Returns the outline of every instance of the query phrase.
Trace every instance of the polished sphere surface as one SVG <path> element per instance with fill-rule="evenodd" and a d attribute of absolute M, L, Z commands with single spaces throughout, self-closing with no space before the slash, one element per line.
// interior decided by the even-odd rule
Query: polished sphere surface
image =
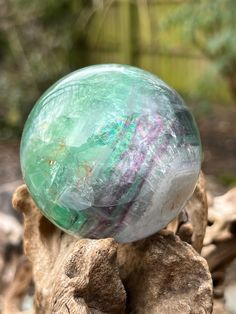
<path fill-rule="evenodd" d="M 109 64 L 86 67 L 74 72 L 61 79 L 45 92 L 37 102 L 29 116 L 24 129 L 21 144 L 21 165 L 24 179 L 35 202 L 45 216 L 60 228 L 73 235 L 92 238 L 114 237 L 117 241 L 124 242 L 134 241 L 155 233 L 176 217 L 194 190 L 201 166 L 201 147 L 199 135 L 194 119 L 178 94 L 165 83 L 151 73 L 129 66 Z"/>

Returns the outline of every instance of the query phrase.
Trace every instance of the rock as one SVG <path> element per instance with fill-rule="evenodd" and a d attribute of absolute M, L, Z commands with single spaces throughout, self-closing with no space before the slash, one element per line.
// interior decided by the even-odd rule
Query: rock
<path fill-rule="evenodd" d="M 225 308 L 224 301 L 222 300 L 214 299 L 214 303 L 213 312 L 212 314 L 229 314 L 226 310 Z"/>
<path fill-rule="evenodd" d="M 195 250 L 200 253 L 203 245 L 203 242 L 206 230 L 208 213 L 208 207 L 206 194 L 205 187 L 205 182 L 203 173 L 201 172 L 199 176 L 197 184 L 194 192 L 192 196 L 187 203 L 182 211 L 179 215 L 178 218 L 171 222 L 167 227 L 167 229 L 172 231 L 178 235 L 179 235 L 182 240 L 192 245 Z"/>
<path fill-rule="evenodd" d="M 14 278 L 11 284 L 7 290 L 4 296 L 4 310 L 3 314 L 12 314 L 12 313 L 16 314 L 21 313 L 18 309 L 22 307 L 22 300 L 24 300 L 24 297 L 28 295 L 29 290 L 32 290 L 32 265 L 27 259 L 25 256 L 22 256 L 18 261 L 16 270 Z M 32 295 L 31 298 L 32 300 Z"/>
<path fill-rule="evenodd" d="M 200 253 L 203 245 L 203 242 L 206 230 L 207 223 L 208 211 L 207 199 L 205 189 L 205 182 L 203 173 L 200 173 L 199 179 L 193 195 L 190 200 L 186 203 L 185 209 L 188 215 L 188 219 L 192 226 L 193 230 L 190 244 Z M 178 232 L 179 236 L 183 239 L 184 231 L 184 225 L 181 225 Z"/>
<path fill-rule="evenodd" d="M 231 238 L 234 233 L 236 236 L 236 186 L 223 195 L 214 198 L 210 207 L 209 208 L 209 218 L 210 225 L 206 231 L 206 236 L 204 240 L 204 244 L 205 246 L 214 242 L 219 242 Z"/>
<path fill-rule="evenodd" d="M 4 234 L 6 239 L 6 242 L 9 246 L 9 244 L 16 245 L 20 243 L 22 239 L 23 231 L 22 225 L 13 217 L 11 216 L 0 212 L 0 219 L 1 223 L 0 228 L 0 232 Z"/>
<path fill-rule="evenodd" d="M 206 262 L 193 248 L 171 232 L 166 230 L 143 240 L 127 244 L 116 244 L 113 239 L 92 240 L 88 239 L 77 239 L 61 231 L 42 216 L 32 200 L 25 186 L 20 186 L 13 197 L 13 203 L 16 208 L 24 213 L 24 241 L 25 251 L 33 266 L 33 272 L 35 283 L 35 313 L 65 313 L 108 314 L 129 313 L 146 314 L 193 313 L 212 313 L 212 281 Z"/>
<path fill-rule="evenodd" d="M 14 216 L 3 213 L 0 210 L 0 271 L 0 293 L 4 296 L 5 291 L 10 283 L 12 282 L 16 270 L 18 258 L 22 255 L 22 240 L 23 230 L 22 226 L 19 222 Z M 1 307 L 1 299 L 0 301 L 0 309 Z"/>
<path fill-rule="evenodd" d="M 162 232 L 142 241 L 127 245 L 120 245 L 118 249 L 118 258 L 120 269 L 121 278 L 125 285 L 128 296 L 127 305 L 128 313 L 148 314 L 161 313 L 211 313 L 212 309 L 212 283 L 211 278 L 206 261 L 196 253 L 196 251 L 189 245 L 180 240 L 178 237 L 167 231 Z"/>
<path fill-rule="evenodd" d="M 79 240 L 63 232 L 50 223 L 47 219 L 40 214 L 30 196 L 25 186 L 21 186 L 17 191 L 13 199 L 14 206 L 23 212 L 25 218 L 24 239 L 25 251 L 33 266 L 33 272 L 35 283 L 35 300 L 36 312 L 40 311 L 45 314 L 58 313 L 96 313 L 124 313 L 126 296 L 125 290 L 119 276 L 119 272 L 116 260 L 116 255 L 117 245 L 113 239 L 94 240 L 84 239 Z"/>
<path fill-rule="evenodd" d="M 223 265 L 228 264 L 236 257 L 236 188 L 233 188 L 223 195 L 213 198 L 211 206 L 209 208 L 209 225 L 206 230 L 206 235 L 204 241 L 204 246 L 202 251 L 202 255 L 207 259 L 210 270 L 214 271 Z"/>
<path fill-rule="evenodd" d="M 235 313 L 236 305 L 235 301 L 236 299 L 236 271 L 235 267 L 236 263 L 235 261 L 236 255 L 236 188 L 233 188 L 226 193 L 220 196 L 214 197 L 212 195 L 208 195 L 209 203 L 209 209 L 208 224 L 204 241 L 204 245 L 202 251 L 202 256 L 207 260 L 210 271 L 211 271 L 214 284 L 214 296 L 219 299 L 214 302 L 214 314 Z M 224 297 L 226 303 L 224 307 L 223 297 Z M 231 266 L 228 265 L 232 262 Z"/>
<path fill-rule="evenodd" d="M 224 294 L 225 302 L 225 306 L 227 310 L 230 314 L 236 314 L 236 257 L 231 264 L 229 266 L 226 271 L 225 282 L 225 289 Z"/>
<path fill-rule="evenodd" d="M 21 214 L 13 209 L 15 208 L 12 207 L 12 195 L 16 189 L 22 182 L 21 180 L 15 180 L 17 181 L 10 182 L 0 185 L 0 213 L 3 213 L 14 217 L 19 221 L 21 222 L 22 220 L 22 214 Z"/>
<path fill-rule="evenodd" d="M 22 214 L 14 210 L 11 202 L 12 194 L 16 188 L 22 181 L 18 180 L 13 182 L 0 185 L 0 250 L 0 290 L 1 294 L 3 294 L 8 285 L 13 279 L 17 264 L 17 259 L 22 253 L 22 244 L 23 228 L 21 223 L 22 219 Z"/>
<path fill-rule="evenodd" d="M 210 210 L 214 210 L 214 212 L 220 215 L 234 215 L 236 212 L 236 187 L 235 187 L 231 189 L 226 193 L 220 196 L 214 198 L 214 200 L 211 208 L 210 209 Z"/>

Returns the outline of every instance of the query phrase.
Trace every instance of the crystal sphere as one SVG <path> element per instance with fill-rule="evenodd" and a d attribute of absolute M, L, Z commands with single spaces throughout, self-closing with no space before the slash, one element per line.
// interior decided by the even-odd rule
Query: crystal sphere
<path fill-rule="evenodd" d="M 149 72 L 130 66 L 109 64 L 92 66 L 78 70 L 61 79 L 45 92 L 37 102 L 29 116 L 24 129 L 21 144 L 21 165 L 24 179 L 35 202 L 43 214 L 53 223 L 70 234 L 81 237 L 98 238 L 113 237 L 120 242 L 128 242 L 138 240 L 154 233 L 164 227 L 177 216 L 194 190 L 201 166 L 201 147 L 199 135 L 194 119 L 178 94 L 164 82 Z"/>

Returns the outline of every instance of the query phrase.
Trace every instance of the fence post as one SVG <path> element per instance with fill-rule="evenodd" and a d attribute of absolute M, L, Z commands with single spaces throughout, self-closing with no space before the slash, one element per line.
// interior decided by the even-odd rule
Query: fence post
<path fill-rule="evenodd" d="M 132 64 L 133 55 L 132 38 L 132 32 L 131 28 L 136 26 L 132 25 L 131 16 L 131 5 L 130 0 L 123 0 L 119 2 L 120 10 L 120 21 L 119 25 L 120 29 L 120 48 L 121 62 L 124 63 L 128 64 Z"/>

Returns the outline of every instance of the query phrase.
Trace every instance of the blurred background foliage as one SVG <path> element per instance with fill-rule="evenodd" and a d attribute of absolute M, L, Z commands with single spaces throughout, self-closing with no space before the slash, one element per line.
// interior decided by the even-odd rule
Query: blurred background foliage
<path fill-rule="evenodd" d="M 27 115 L 37 99 L 51 84 L 62 76 L 78 68 L 92 64 L 101 63 L 124 63 L 139 66 L 155 73 L 175 88 L 192 104 L 198 103 L 195 109 L 199 114 L 207 114 L 212 104 L 219 103 L 230 106 L 236 101 L 236 0 L 196 0 L 192 1 L 168 0 L 19 0 L 0 0 L 0 110 L 1 138 L 11 138 L 20 135 Z"/>

